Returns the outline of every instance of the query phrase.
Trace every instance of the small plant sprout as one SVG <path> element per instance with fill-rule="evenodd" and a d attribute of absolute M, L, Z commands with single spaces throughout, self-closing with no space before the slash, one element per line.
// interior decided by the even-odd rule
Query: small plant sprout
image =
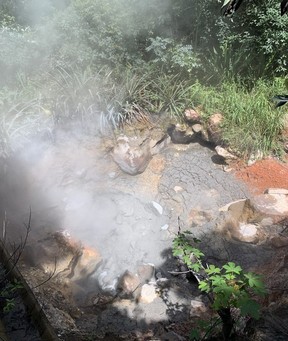
<path fill-rule="evenodd" d="M 180 229 L 177 236 L 173 241 L 173 255 L 180 258 L 197 280 L 199 289 L 208 297 L 212 308 L 216 311 L 220 318 L 222 325 L 222 335 L 224 340 L 230 340 L 231 336 L 234 332 L 235 322 L 232 316 L 232 309 L 238 309 L 241 316 L 259 319 L 260 315 L 260 304 L 253 298 L 256 296 L 261 296 L 265 295 L 265 288 L 260 276 L 251 272 L 245 273 L 240 266 L 231 261 L 222 266 L 218 266 L 213 264 L 206 264 L 204 261 L 204 253 L 195 246 L 200 242 L 197 238 L 189 238 L 190 231 L 181 232 Z M 211 332 L 211 326 L 217 327 L 217 323 L 213 322 L 204 328 L 206 332 L 202 338 L 200 331 L 203 326 L 192 331 L 190 336 L 191 340 L 205 340 Z"/>

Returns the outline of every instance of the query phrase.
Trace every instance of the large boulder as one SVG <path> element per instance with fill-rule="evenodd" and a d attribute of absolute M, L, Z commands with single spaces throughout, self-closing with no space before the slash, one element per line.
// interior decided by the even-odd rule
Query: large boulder
<path fill-rule="evenodd" d="M 256 195 L 253 199 L 253 204 L 257 210 L 263 214 L 271 216 L 275 222 L 282 220 L 288 216 L 288 198 L 287 189 L 269 189 L 265 191 L 265 194 Z"/>
<path fill-rule="evenodd" d="M 100 254 L 94 249 L 82 245 L 64 233 L 60 232 L 55 232 L 42 239 L 36 240 L 30 240 L 26 246 L 22 254 L 22 261 L 31 267 L 39 268 L 46 273 L 54 273 L 54 277 L 64 281 L 67 279 L 74 281 L 85 280 L 96 271 L 102 260 Z"/>
<path fill-rule="evenodd" d="M 255 244 L 265 239 L 265 235 L 261 229 L 259 223 L 263 218 L 262 214 L 252 205 L 250 199 L 242 199 L 237 201 L 230 203 L 219 209 L 221 210 L 219 211 L 226 212 L 226 219 L 224 223 L 221 228 L 223 233 L 226 237 L 226 238 L 242 242 Z"/>
<path fill-rule="evenodd" d="M 114 161 L 115 161 L 122 171 L 131 175 L 136 175 L 144 172 L 146 168 L 151 160 L 153 156 L 159 153 L 168 146 L 171 140 L 170 136 L 160 128 L 155 127 L 152 129 L 146 130 L 137 134 L 129 135 L 125 135 L 123 134 L 117 138 L 116 144 L 112 150 L 111 154 Z"/>
<path fill-rule="evenodd" d="M 126 173 L 132 175 L 136 175 L 144 172 L 149 163 L 152 158 L 148 141 L 143 141 L 141 144 L 136 136 L 130 137 L 123 135 L 118 137 L 116 146 L 113 149 L 111 154 L 113 159 L 121 169 Z"/>

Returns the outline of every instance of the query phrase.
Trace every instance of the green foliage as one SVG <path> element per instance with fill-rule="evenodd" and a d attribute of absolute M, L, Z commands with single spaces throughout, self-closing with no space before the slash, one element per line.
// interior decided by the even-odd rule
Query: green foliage
<path fill-rule="evenodd" d="M 263 296 L 266 292 L 261 276 L 250 272 L 245 273 L 240 266 L 231 261 L 221 266 L 210 264 L 206 265 L 204 261 L 204 254 L 196 247 L 191 245 L 199 242 L 197 240 L 188 238 L 187 233 L 179 231 L 178 235 L 173 241 L 173 255 L 180 258 L 185 264 L 190 272 L 191 271 L 197 280 L 199 289 L 208 296 L 213 309 L 217 311 L 224 325 L 226 321 L 223 317 L 223 311 L 230 311 L 232 307 L 239 309 L 242 316 L 249 316 L 259 320 L 260 312 L 260 307 L 259 302 L 255 301 L 254 296 Z M 196 333 L 193 338 L 198 339 Z"/>
<path fill-rule="evenodd" d="M 115 128 L 127 120 L 145 118 L 147 113 L 166 112 L 180 120 L 185 107 L 202 105 L 205 119 L 217 110 L 224 114 L 224 137 L 226 142 L 246 156 L 261 149 L 265 153 L 275 151 L 279 154 L 279 141 L 283 124 L 284 109 L 274 110 L 269 101 L 274 95 L 283 92 L 279 82 L 255 81 L 259 74 L 272 77 L 275 72 L 285 72 L 287 37 L 287 16 L 280 18 L 272 0 L 259 4 L 242 5 L 232 20 L 222 17 L 219 12 L 219 4 L 214 0 L 167 0 L 163 1 L 151 0 L 143 2 L 136 0 L 80 0 L 62 1 L 50 0 L 40 4 L 34 0 L 3 0 L 0 6 L 1 36 L 0 66 L 1 70 L 1 89 L 0 93 L 2 144 L 26 130 L 36 131 L 34 123 L 40 124 L 45 112 L 50 112 L 49 120 L 60 124 L 67 120 L 79 120 L 88 127 L 111 124 Z M 13 102 L 8 92 L 16 94 Z M 23 83 L 19 78 L 23 76 L 28 80 Z"/>
<path fill-rule="evenodd" d="M 152 55 L 150 59 L 152 63 L 157 63 L 161 67 L 168 73 L 186 73 L 190 74 L 199 68 L 201 65 L 199 58 L 193 50 L 192 45 L 182 44 L 176 43 L 173 39 L 169 38 L 162 38 L 157 36 L 156 38 L 150 38 L 150 45 L 146 47 L 146 51 Z"/>
<path fill-rule="evenodd" d="M 3 304 L 3 311 L 6 313 L 10 312 L 14 307 L 15 305 L 15 294 L 17 294 L 19 290 L 20 290 L 24 287 L 23 286 L 19 281 L 15 280 L 13 281 L 15 282 L 8 283 L 1 289 L 0 294 L 0 301 L 2 306 Z"/>
<path fill-rule="evenodd" d="M 284 74 L 288 72 L 287 57 L 288 31 L 287 33 L 288 15 L 280 16 L 279 11 L 280 5 L 279 1 L 271 0 L 261 1 L 243 3 L 241 7 L 241 11 L 234 16 L 228 27 L 219 31 L 219 36 L 221 43 L 226 43 L 233 49 L 234 53 L 240 53 L 247 52 L 250 56 L 250 63 L 253 69 L 254 77 L 260 77 L 265 75 L 269 77 L 279 74 Z"/>

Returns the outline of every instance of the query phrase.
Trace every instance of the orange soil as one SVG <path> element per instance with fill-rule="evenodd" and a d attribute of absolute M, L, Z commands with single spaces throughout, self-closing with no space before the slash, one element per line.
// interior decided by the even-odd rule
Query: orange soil
<path fill-rule="evenodd" d="M 281 188 L 288 189 L 288 163 L 282 163 L 274 159 L 266 159 L 257 162 L 250 166 L 239 167 L 235 170 L 235 174 L 237 178 L 245 182 L 251 192 L 255 194 L 260 194 L 264 192 L 267 188 Z"/>

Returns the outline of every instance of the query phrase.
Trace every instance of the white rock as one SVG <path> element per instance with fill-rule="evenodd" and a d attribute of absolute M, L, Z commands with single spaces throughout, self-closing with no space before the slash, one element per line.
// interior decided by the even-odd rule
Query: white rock
<path fill-rule="evenodd" d="M 141 289 L 141 291 L 139 299 L 142 303 L 151 303 L 158 297 L 155 286 L 151 284 L 144 284 Z"/>
<path fill-rule="evenodd" d="M 161 229 L 162 230 L 168 230 L 169 226 L 170 225 L 166 224 L 162 226 Z"/>
<path fill-rule="evenodd" d="M 230 232 L 231 237 L 235 240 L 247 243 L 257 243 L 259 240 L 257 225 L 253 224 L 250 224 L 240 223 L 239 226 L 235 225 L 236 226 L 231 225 L 229 230 Z"/>
<path fill-rule="evenodd" d="M 163 207 L 161 205 L 154 201 L 152 201 L 152 204 L 153 206 L 160 215 L 164 214 L 163 213 Z"/>
<path fill-rule="evenodd" d="M 174 188 L 173 188 L 176 193 L 184 191 L 184 189 L 180 186 L 176 186 L 178 185 L 174 186 Z"/>
<path fill-rule="evenodd" d="M 239 230 L 239 231 L 241 234 L 245 239 L 249 239 L 253 237 L 254 240 L 254 237 L 257 233 L 257 229 L 255 225 L 253 224 L 245 224 L 241 225 L 240 223 Z"/>

